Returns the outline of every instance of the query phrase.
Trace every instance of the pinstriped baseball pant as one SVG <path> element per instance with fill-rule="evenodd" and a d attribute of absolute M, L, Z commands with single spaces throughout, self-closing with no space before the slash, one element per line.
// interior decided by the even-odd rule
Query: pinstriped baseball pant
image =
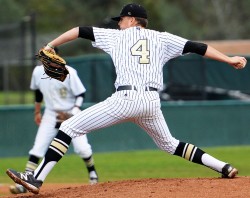
<path fill-rule="evenodd" d="M 138 125 L 148 133 L 154 141 L 159 148 L 169 153 L 173 154 L 175 151 L 179 143 L 179 140 L 175 139 L 171 134 L 162 113 L 160 100 L 158 92 L 154 91 L 134 90 L 125 90 L 121 91 L 118 91 L 112 94 L 113 95 L 102 102 L 96 104 L 86 109 L 67 120 L 62 123 L 60 130 L 64 132 L 68 135 L 73 138 L 78 136 L 82 134 L 86 134 L 90 132 L 98 129 L 103 128 L 116 124 L 124 122 L 132 122 Z"/>

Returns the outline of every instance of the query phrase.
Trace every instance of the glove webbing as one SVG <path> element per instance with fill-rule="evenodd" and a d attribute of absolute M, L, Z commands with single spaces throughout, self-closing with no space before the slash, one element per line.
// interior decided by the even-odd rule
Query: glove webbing
<path fill-rule="evenodd" d="M 57 67 L 51 66 L 51 62 L 43 61 L 42 61 L 44 65 L 44 66 L 46 69 L 47 70 L 53 73 L 60 74 L 58 75 L 67 74 L 69 73 L 67 71 L 66 68 L 61 67 Z"/>
<path fill-rule="evenodd" d="M 39 58 L 47 60 L 51 62 L 53 62 L 62 66 L 64 66 L 66 63 L 63 59 L 58 56 L 57 56 L 53 54 L 49 54 L 54 57 L 51 57 L 45 54 L 44 51 L 40 51 L 39 56 L 38 54 Z"/>
<path fill-rule="evenodd" d="M 66 65 L 64 63 L 60 62 L 59 62 L 56 60 L 52 59 L 48 57 L 40 56 L 38 55 L 39 60 L 42 62 L 50 63 L 54 63 L 56 65 L 54 66 L 59 65 L 58 68 L 60 67 L 64 67 Z"/>

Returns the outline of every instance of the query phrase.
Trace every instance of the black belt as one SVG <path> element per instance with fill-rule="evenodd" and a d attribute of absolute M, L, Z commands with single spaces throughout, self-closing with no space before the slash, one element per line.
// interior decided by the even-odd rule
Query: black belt
<path fill-rule="evenodd" d="M 119 86 L 117 89 L 117 91 L 128 90 L 133 90 L 137 91 L 137 90 L 136 86 L 126 85 L 122 86 Z M 145 87 L 145 91 L 158 91 L 158 89 L 153 87 Z"/>

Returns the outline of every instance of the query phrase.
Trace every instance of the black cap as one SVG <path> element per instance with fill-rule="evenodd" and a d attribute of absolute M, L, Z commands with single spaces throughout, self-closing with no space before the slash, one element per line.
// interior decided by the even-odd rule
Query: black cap
<path fill-rule="evenodd" d="M 116 21 L 120 21 L 120 18 L 124 16 L 136 17 L 143 18 L 147 19 L 147 14 L 146 10 L 142 6 L 137 4 L 131 3 L 132 4 L 128 4 L 123 7 L 120 13 L 120 16 L 114 17 L 111 18 L 111 19 Z"/>

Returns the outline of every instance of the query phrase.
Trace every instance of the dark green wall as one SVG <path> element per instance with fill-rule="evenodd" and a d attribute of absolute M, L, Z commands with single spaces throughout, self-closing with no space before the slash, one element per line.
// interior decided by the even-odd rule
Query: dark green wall
<path fill-rule="evenodd" d="M 181 140 L 192 143 L 199 147 L 212 146 L 241 145 L 245 145 L 250 144 L 249 122 L 250 116 L 250 103 L 238 101 L 219 101 L 215 102 L 174 102 L 162 103 L 162 109 L 172 135 Z M 36 132 L 36 126 L 33 121 L 33 106 L 13 106 L 11 107 L 0 107 L 0 157 L 19 156 L 27 156 L 29 150 L 33 144 Z M 88 135 L 89 141 L 92 145 L 94 152 L 121 151 L 139 149 L 153 149 L 157 148 L 147 134 L 138 127 L 129 123 L 125 123 L 96 131 Z M 92 103 L 85 103 L 84 108 L 88 107 Z M 72 153 L 72 148 L 68 151 Z"/>

